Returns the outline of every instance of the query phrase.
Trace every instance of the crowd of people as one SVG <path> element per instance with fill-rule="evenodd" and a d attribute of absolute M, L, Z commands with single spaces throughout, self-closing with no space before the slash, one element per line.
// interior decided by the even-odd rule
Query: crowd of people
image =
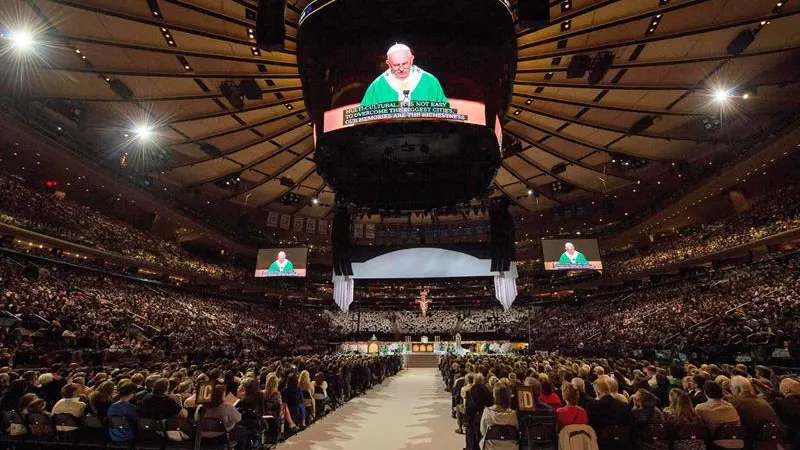
<path fill-rule="evenodd" d="M 710 254 L 800 227 L 800 185 L 792 184 L 779 189 L 754 204 L 750 211 L 706 225 L 694 226 L 674 235 L 667 236 L 648 247 L 646 251 L 639 253 L 635 251 L 617 255 L 604 261 L 605 270 L 613 276 L 628 274 L 659 267 Z"/>
<path fill-rule="evenodd" d="M 276 351 L 282 348 L 311 350 L 325 348 L 328 324 L 324 313 L 296 308 L 277 309 L 268 305 L 227 300 L 211 295 L 173 289 L 160 285 L 142 283 L 93 271 L 56 266 L 40 268 L 38 278 L 26 275 L 31 265 L 4 257 L 0 262 L 1 309 L 29 328 L 29 333 L 4 334 L 2 343 L 11 358 L 21 360 L 41 359 L 43 363 L 59 358 L 63 349 L 87 351 L 109 351 L 151 360 L 174 358 L 193 360 L 211 356 L 236 357 L 270 349 Z"/>
<path fill-rule="evenodd" d="M 629 448 L 652 450 L 703 450 L 710 441 L 716 448 L 737 449 L 745 448 L 744 436 L 757 449 L 775 449 L 786 440 L 800 446 L 800 380 L 787 376 L 781 377 L 765 366 L 697 364 L 675 360 L 664 366 L 644 360 L 626 359 L 585 359 L 545 356 L 473 355 L 463 357 L 449 355 L 441 359 L 439 367 L 447 389 L 452 395 L 453 417 L 457 419 L 457 432 L 465 435 L 465 450 L 474 450 L 496 447 L 485 446 L 491 427 L 512 428 L 511 437 L 521 441 L 525 449 L 529 432 L 547 440 L 547 436 L 533 430 L 534 426 L 552 424 L 558 431 L 571 426 L 573 431 L 591 428 L 592 432 L 561 434 L 577 446 L 560 448 L 592 448 L 582 445 L 584 437 L 598 441 L 601 450 Z M 531 404 L 523 410 L 516 399 L 522 386 L 532 395 Z M 727 433 L 732 427 L 744 427 L 743 432 Z"/>
<path fill-rule="evenodd" d="M 0 173 L 0 221 L 62 239 L 102 250 L 113 252 L 141 261 L 187 271 L 219 280 L 244 280 L 250 273 L 240 268 L 229 265 L 212 264 L 191 255 L 175 243 L 157 238 L 122 221 L 111 218 L 90 207 L 58 197 L 51 192 L 36 190 L 29 187 L 20 179 Z"/>
<path fill-rule="evenodd" d="M 87 417 L 109 422 L 108 439 L 113 442 L 132 442 L 136 437 L 136 422 L 145 419 L 157 422 L 165 421 L 164 436 L 173 441 L 193 440 L 195 432 L 210 440 L 221 438 L 241 444 L 236 448 L 248 449 L 261 448 L 251 443 L 262 442 L 268 436 L 276 440 L 303 429 L 338 406 L 398 372 L 402 365 L 398 356 L 372 356 L 340 354 L 258 359 L 210 359 L 198 364 L 175 360 L 144 364 L 83 365 L 79 363 L 54 364 L 44 369 L 17 371 L 10 366 L 0 367 L 0 411 L 11 420 L 6 431 L 13 437 L 44 433 L 43 423 L 51 423 L 60 433 L 77 431 Z M 219 420 L 224 428 L 222 433 L 191 426 L 207 419 Z M 199 392 L 202 385 L 211 385 L 212 395 L 202 401 Z M 113 419 L 127 421 L 128 426 L 114 425 Z"/>

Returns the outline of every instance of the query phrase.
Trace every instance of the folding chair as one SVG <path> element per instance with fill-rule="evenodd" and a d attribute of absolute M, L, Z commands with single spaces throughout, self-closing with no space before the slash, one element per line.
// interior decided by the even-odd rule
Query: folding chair
<path fill-rule="evenodd" d="M 73 415 L 65 413 L 52 415 L 51 419 L 56 431 L 56 439 L 64 446 L 77 446 L 80 436 L 78 423 L 76 419 Z"/>
<path fill-rule="evenodd" d="M 557 438 L 557 424 L 553 422 L 543 422 L 527 421 L 523 423 L 522 437 L 527 441 L 527 445 L 529 449 L 542 448 L 554 448 Z"/>
<path fill-rule="evenodd" d="M 125 432 L 126 434 L 133 435 L 134 433 L 131 425 L 127 418 L 120 416 L 109 416 L 107 419 L 108 430 L 115 430 Z M 111 449 L 130 450 L 134 450 L 134 439 L 132 438 L 128 441 L 122 442 L 109 439 L 107 447 Z"/>
<path fill-rule="evenodd" d="M 164 445 L 164 449 L 179 450 L 194 449 L 195 445 L 195 440 L 196 428 L 194 424 L 186 419 L 180 418 L 171 418 L 165 420 L 163 427 L 166 438 Z M 178 437 L 184 437 L 185 439 L 179 440 Z"/>
<path fill-rule="evenodd" d="M 632 447 L 631 436 L 631 428 L 626 426 L 611 425 L 613 426 L 608 426 L 602 429 L 598 435 L 598 442 L 601 448 L 628 449 Z"/>
<path fill-rule="evenodd" d="M 724 424 L 718 428 L 714 434 L 712 444 L 712 448 L 724 448 L 714 444 L 720 440 L 744 440 L 747 435 L 747 428 L 741 425 L 731 424 Z"/>
<path fill-rule="evenodd" d="M 231 446 L 227 430 L 221 420 L 213 418 L 202 418 L 197 424 L 196 441 L 196 449 L 209 450 L 229 450 Z M 214 433 L 214 437 L 203 436 Z"/>
<path fill-rule="evenodd" d="M 55 439 L 55 429 L 50 419 L 47 415 L 40 413 L 31 413 L 25 418 L 26 425 L 29 431 L 29 437 L 26 441 L 27 444 L 43 447 L 52 446 L 56 444 Z"/>
<path fill-rule="evenodd" d="M 15 447 L 23 444 L 26 439 L 29 432 L 25 424 L 23 419 L 17 411 L 3 411 L 2 416 L 3 428 L 2 441 L 14 445 Z M 18 433 L 12 435 L 9 431 L 12 427 L 13 426 Z"/>
<path fill-rule="evenodd" d="M 136 425 L 137 431 L 135 441 L 135 448 L 138 450 L 161 450 L 165 446 L 164 427 L 164 423 L 145 418 L 141 418 L 137 420 Z"/>
<path fill-rule="evenodd" d="M 93 448 L 105 448 L 109 440 L 107 429 L 100 418 L 96 416 L 83 416 L 80 421 L 80 425 L 78 429 L 79 438 L 78 445 L 82 448 L 86 447 Z"/>
<path fill-rule="evenodd" d="M 516 426 L 510 425 L 491 425 L 488 429 L 483 439 L 482 450 L 486 450 L 490 449 L 495 450 L 514 450 L 519 448 L 519 432 Z"/>

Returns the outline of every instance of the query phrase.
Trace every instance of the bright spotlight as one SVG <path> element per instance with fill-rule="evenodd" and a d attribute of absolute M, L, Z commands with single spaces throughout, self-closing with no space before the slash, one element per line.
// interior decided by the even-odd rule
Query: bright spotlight
<path fill-rule="evenodd" d="M 720 102 L 724 102 L 728 100 L 731 94 L 730 90 L 724 89 L 717 89 L 714 94 L 714 97 L 716 101 Z"/>
<path fill-rule="evenodd" d="M 749 99 L 750 95 L 749 93 L 744 93 L 742 96 L 743 99 L 745 100 Z"/>
<path fill-rule="evenodd" d="M 19 50 L 27 50 L 31 48 L 34 44 L 33 35 L 29 31 L 25 30 L 17 30 L 9 33 L 9 39 L 12 43 L 12 47 Z"/>
<path fill-rule="evenodd" d="M 134 129 L 134 131 L 140 139 L 147 139 L 151 137 L 152 133 L 153 133 L 151 128 L 147 125 L 137 125 Z"/>
<path fill-rule="evenodd" d="M 312 201 L 313 204 L 316 205 L 320 202 L 319 201 L 318 198 L 313 198 Z"/>

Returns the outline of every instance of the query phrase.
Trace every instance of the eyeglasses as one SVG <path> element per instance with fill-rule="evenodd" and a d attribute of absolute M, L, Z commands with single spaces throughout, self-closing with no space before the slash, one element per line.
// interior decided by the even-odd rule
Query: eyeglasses
<path fill-rule="evenodd" d="M 398 70 L 402 68 L 408 68 L 412 65 L 411 64 L 410 62 L 403 62 L 405 63 L 395 64 L 391 64 L 390 67 L 395 70 Z"/>

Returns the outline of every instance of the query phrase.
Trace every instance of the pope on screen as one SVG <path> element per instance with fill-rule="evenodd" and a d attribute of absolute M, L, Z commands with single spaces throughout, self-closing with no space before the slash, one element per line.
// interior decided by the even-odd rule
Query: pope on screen
<path fill-rule="evenodd" d="M 560 256 L 559 260 L 559 264 L 588 264 L 588 262 L 584 255 L 580 252 L 576 250 L 573 244 L 568 241 L 565 245 L 565 252 Z"/>
<path fill-rule="evenodd" d="M 405 101 L 407 96 L 409 101 L 431 101 L 449 103 L 437 78 L 433 75 L 424 71 L 414 64 L 414 56 L 409 47 L 398 43 L 388 49 L 386 62 L 388 69 L 371 83 L 362 99 L 361 106 L 373 105 L 381 103 Z"/>
<path fill-rule="evenodd" d="M 277 259 L 269 266 L 268 272 L 275 273 L 293 273 L 294 271 L 293 263 L 286 258 L 286 254 L 284 251 L 280 251 L 277 256 Z"/>

